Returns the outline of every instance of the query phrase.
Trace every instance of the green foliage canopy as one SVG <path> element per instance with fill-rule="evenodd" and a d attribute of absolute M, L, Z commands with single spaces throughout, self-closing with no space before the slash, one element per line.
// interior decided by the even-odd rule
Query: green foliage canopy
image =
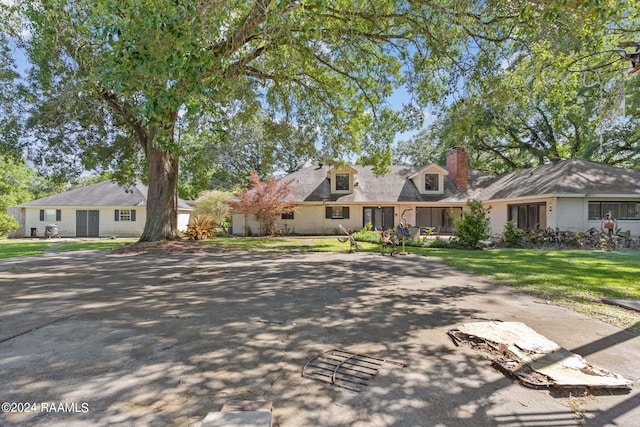
<path fill-rule="evenodd" d="M 32 200 L 35 193 L 37 180 L 35 179 L 35 173 L 26 165 L 22 159 L 17 159 L 12 156 L 0 154 L 0 238 L 9 232 L 17 229 L 19 225 L 18 221 L 7 214 L 7 208 Z"/>
<path fill-rule="evenodd" d="M 633 2 L 612 1 L 561 3 L 523 1 L 512 3 L 520 6 L 519 14 L 525 21 L 515 27 L 508 41 L 495 51 L 491 64 L 477 64 L 461 89 L 440 112 L 433 125 L 410 140 L 400 144 L 396 160 L 408 163 L 422 163 L 443 158 L 443 154 L 453 146 L 462 145 L 470 150 L 472 167 L 494 173 L 502 173 L 541 164 L 554 157 L 565 158 L 577 157 L 624 167 L 640 167 L 640 140 L 638 130 L 640 115 L 639 79 L 637 75 L 627 76 L 629 62 L 622 58 L 633 50 L 619 48 L 640 36 L 639 10 Z"/>
<path fill-rule="evenodd" d="M 385 100 L 402 81 L 402 58 L 410 58 L 409 43 L 426 46 L 420 27 L 427 25 L 418 9 L 395 10 L 395 1 L 358 2 L 260 1 L 227 0 L 204 3 L 165 0 L 79 1 L 54 0 L 45 2 L 23 1 L 11 10 L 28 29 L 29 37 L 21 40 L 33 66 L 29 76 L 30 97 L 33 107 L 29 121 L 30 137 L 43 143 L 40 150 L 33 149 L 36 164 L 48 165 L 50 173 L 69 176 L 83 169 L 116 169 L 121 180 L 136 173 L 148 173 L 150 210 L 141 240 L 159 240 L 176 235 L 172 196 L 162 189 L 176 188 L 178 161 L 186 149 L 176 136 L 178 119 L 187 127 L 197 125 L 204 112 L 215 120 L 239 103 L 263 103 L 296 123 L 301 128 L 318 128 L 316 135 L 328 154 L 335 158 L 369 149 L 364 134 L 384 109 Z"/>
<path fill-rule="evenodd" d="M 581 46 L 598 47 L 611 41 L 596 30 L 624 13 L 638 15 L 624 2 L 582 0 L 569 4 L 565 1 L 478 2 L 471 0 L 360 1 L 332 0 L 223 0 L 203 2 L 184 0 L 80 0 L 28 0 L 4 6 L 16 27 L 12 33 L 26 50 L 33 66 L 28 77 L 30 114 L 28 138 L 42 144 L 30 148 L 36 163 L 62 178 L 84 169 L 115 170 L 120 180 L 132 179 L 134 174 L 146 173 L 149 186 L 147 222 L 141 240 L 157 240 L 175 237 L 175 202 L 179 160 L 191 147 L 178 135 L 182 129 L 196 129 L 205 116 L 220 125 L 219 118 L 240 107 L 252 109 L 262 106 L 301 129 L 314 129 L 315 142 L 329 158 L 340 159 L 356 154 L 375 166 L 378 173 L 384 173 L 390 164 L 393 135 L 408 124 L 401 114 L 390 109 L 386 100 L 399 85 L 405 84 L 416 97 L 408 103 L 445 103 L 458 91 L 476 89 L 468 82 L 482 82 L 542 38 L 573 53 L 579 40 Z M 563 42 L 569 28 L 577 28 L 578 34 Z"/>

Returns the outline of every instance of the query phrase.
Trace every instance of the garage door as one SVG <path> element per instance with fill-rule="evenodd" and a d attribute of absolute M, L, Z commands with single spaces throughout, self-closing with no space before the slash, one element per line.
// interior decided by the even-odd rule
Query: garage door
<path fill-rule="evenodd" d="M 76 210 L 76 237 L 99 237 L 99 210 Z"/>

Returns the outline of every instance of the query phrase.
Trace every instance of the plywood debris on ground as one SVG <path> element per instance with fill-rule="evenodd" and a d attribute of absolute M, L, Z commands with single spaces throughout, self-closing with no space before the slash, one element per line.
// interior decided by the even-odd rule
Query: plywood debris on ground
<path fill-rule="evenodd" d="M 552 387 L 561 389 L 586 388 L 591 390 L 606 389 L 620 389 L 627 390 L 631 388 L 632 383 L 618 374 L 590 364 L 582 357 L 567 350 L 520 322 L 499 322 L 494 321 L 464 324 L 447 332 L 456 344 L 465 343 L 475 349 L 489 354 L 495 366 L 504 372 L 515 377 L 525 385 L 538 388 Z"/>

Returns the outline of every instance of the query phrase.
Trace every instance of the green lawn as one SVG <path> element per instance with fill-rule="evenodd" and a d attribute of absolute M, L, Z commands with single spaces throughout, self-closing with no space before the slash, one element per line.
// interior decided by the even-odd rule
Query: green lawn
<path fill-rule="evenodd" d="M 534 290 L 554 296 L 562 296 L 569 288 L 574 293 L 589 298 L 606 296 L 613 298 L 640 299 L 640 251 L 612 252 L 568 250 L 525 250 L 499 249 L 483 251 L 470 251 L 435 249 L 419 250 L 423 255 L 433 258 L 460 269 L 489 278 L 495 281 L 526 290 Z"/>
<path fill-rule="evenodd" d="M 311 237 L 307 238 L 301 237 L 293 238 L 241 237 L 223 237 L 207 241 L 209 243 L 215 245 L 226 245 L 248 250 L 272 252 L 300 251 L 305 252 L 345 252 L 349 250 L 350 246 L 348 242 L 341 242 L 335 237 Z M 375 251 L 379 250 L 379 245 L 365 242 L 358 242 L 359 248 L 364 251 Z"/>
<path fill-rule="evenodd" d="M 630 311 L 602 303 L 603 298 L 640 300 L 640 251 L 605 252 L 601 251 L 500 249 L 481 251 L 474 251 L 435 249 L 418 249 L 410 248 L 411 252 L 418 253 L 457 268 L 521 290 L 527 293 L 538 296 L 616 325 L 640 333 L 640 313 Z"/>
<path fill-rule="evenodd" d="M 10 240 L 0 240 L 0 259 L 36 255 L 40 255 L 50 250 L 57 252 L 81 250 L 100 250 L 109 249 L 130 243 L 134 243 L 137 239 L 110 239 L 82 241 L 68 241 L 55 239 L 47 240 Z"/>
<path fill-rule="evenodd" d="M 55 243 L 51 241 L 35 240 L 31 241 L 15 240 L 0 240 L 0 258 L 9 258 L 42 254 L 48 250 L 50 246 Z"/>
<path fill-rule="evenodd" d="M 601 251 L 499 249 L 475 251 L 407 247 L 406 251 L 434 259 L 462 270 L 520 290 L 627 329 L 640 333 L 640 313 L 630 311 L 601 303 L 602 298 L 640 299 L 640 251 L 605 252 Z M 222 237 L 206 241 L 211 245 L 231 246 L 250 251 L 283 252 L 295 251 L 310 252 L 348 252 L 350 243 L 339 242 L 336 237 L 258 238 Z M 102 250 L 133 243 L 135 239 L 92 240 L 90 241 L 39 240 L 25 241 L 0 240 L 0 258 L 6 258 L 41 254 L 47 251 Z M 381 246 L 373 243 L 358 242 L 362 251 L 379 251 Z"/>

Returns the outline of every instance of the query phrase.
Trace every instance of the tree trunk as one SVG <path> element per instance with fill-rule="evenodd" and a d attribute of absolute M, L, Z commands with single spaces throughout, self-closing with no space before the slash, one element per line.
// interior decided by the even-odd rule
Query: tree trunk
<path fill-rule="evenodd" d="M 178 168 L 178 159 L 172 152 L 163 150 L 152 145 L 147 151 L 147 158 L 149 182 L 147 200 L 147 211 L 145 227 L 139 241 L 145 242 L 177 239 L 177 212 L 176 208 Z"/>

